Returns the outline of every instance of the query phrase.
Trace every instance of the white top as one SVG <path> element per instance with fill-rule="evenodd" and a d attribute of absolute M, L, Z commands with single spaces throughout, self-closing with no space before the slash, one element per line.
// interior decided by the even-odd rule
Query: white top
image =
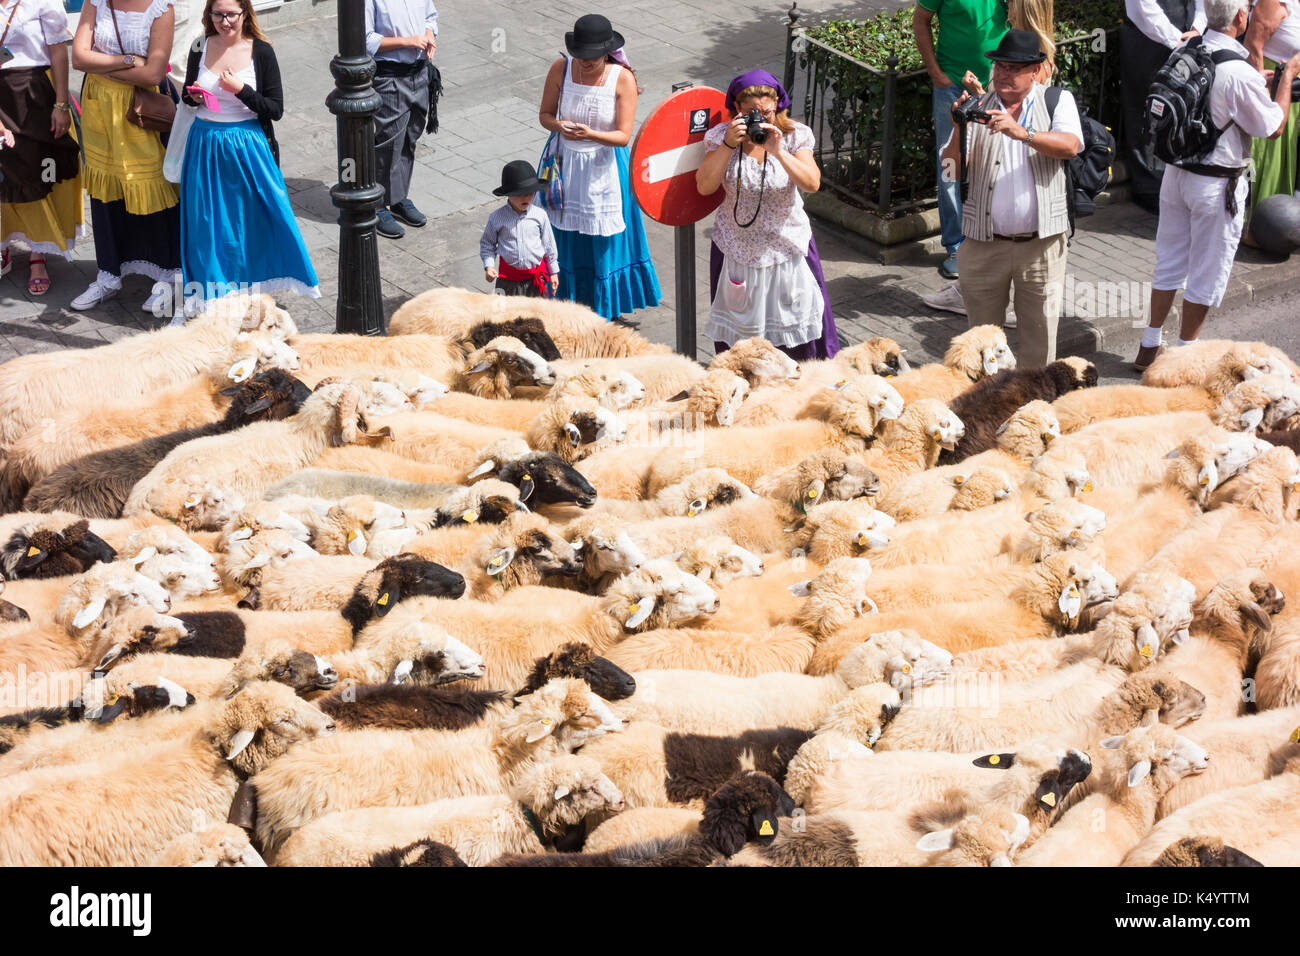
<path fill-rule="evenodd" d="M 47 47 L 70 41 L 72 36 L 67 15 L 60 0 L 0 0 L 0 33 L 4 33 L 6 24 L 10 24 L 4 44 L 15 56 L 2 66 L 7 69 L 39 67 L 51 65 Z"/>
<path fill-rule="evenodd" d="M 1003 133 L 1002 138 L 1002 171 L 993 188 L 990 209 L 992 232 L 1001 235 L 1015 235 L 1034 232 L 1038 229 L 1038 214 L 1037 193 L 1029 160 L 1031 146 Z M 1076 103 L 1070 91 L 1062 90 L 1053 115 L 1050 132 L 1066 132 L 1075 135 L 1081 147 L 1083 140 L 1081 123 Z M 1022 126 L 1029 114 L 1034 100 L 1032 94 L 1024 102 L 1020 113 Z M 995 108 L 1004 108 L 995 93 L 994 102 Z"/>
<path fill-rule="evenodd" d="M 1283 64 L 1300 49 L 1300 18 L 1290 4 L 1290 0 L 1279 0 L 1280 4 L 1287 13 L 1273 34 L 1265 43 L 1262 51 L 1265 57 L 1279 64 Z"/>
<path fill-rule="evenodd" d="M 1246 166 L 1251 156 L 1251 137 L 1268 137 L 1281 125 L 1284 115 L 1281 107 L 1270 99 L 1265 79 L 1243 59 L 1217 64 L 1209 98 L 1210 117 L 1216 126 L 1223 130 L 1214 149 L 1201 162 L 1206 165 L 1233 167 Z M 1245 56 L 1246 50 L 1239 42 L 1217 31 L 1209 30 L 1204 34 L 1204 46 L 1210 50 L 1233 50 Z"/>
<path fill-rule="evenodd" d="M 438 36 L 437 12 L 432 0 L 365 0 L 365 40 L 367 51 L 373 58 L 412 63 L 425 57 L 424 51 L 415 49 L 396 49 L 379 53 L 379 42 L 386 37 L 423 35 L 428 29 Z"/>
<path fill-rule="evenodd" d="M 236 95 L 221 87 L 218 74 L 211 71 L 206 64 L 207 39 L 205 37 L 196 85 L 214 93 L 220 107 L 220 112 L 213 111 L 202 105 L 197 108 L 195 118 L 221 123 L 235 123 L 257 118 L 257 114 L 242 103 Z M 247 67 L 235 73 L 251 89 L 256 89 L 254 64 L 250 61 Z"/>
<path fill-rule="evenodd" d="M 744 155 L 739 147 L 732 152 L 723 176 L 724 201 L 715 214 L 713 241 L 730 260 L 752 267 L 763 267 L 807 256 L 812 235 L 811 225 L 799 191 L 784 168 L 771 156 L 766 156 L 766 174 L 762 159 Z M 814 133 L 806 125 L 796 122 L 793 131 L 783 138 L 783 149 L 792 154 L 815 147 Z M 721 148 L 729 124 L 720 122 L 706 133 L 704 141 L 708 152 Z M 756 215 L 757 219 L 748 228 L 740 226 Z M 739 205 L 735 201 L 739 187 Z"/>
<path fill-rule="evenodd" d="M 97 9 L 93 37 L 93 47 L 96 51 L 117 55 L 131 54 L 140 57 L 147 56 L 151 29 L 154 21 L 172 5 L 173 0 L 154 0 L 145 11 L 129 12 L 118 9 L 110 11 L 107 0 L 85 0 Z M 122 49 L 118 42 L 118 36 L 114 29 L 114 12 L 116 17 L 117 29 L 126 48 Z"/>
<path fill-rule="evenodd" d="M 1140 31 L 1151 40 L 1171 49 L 1180 45 L 1182 32 L 1173 24 L 1155 0 L 1125 0 L 1125 11 L 1127 16 Z M 1202 0 L 1196 0 L 1192 28 L 1203 34 L 1206 27 L 1206 19 Z"/>
<path fill-rule="evenodd" d="M 565 208 L 559 213 L 548 210 L 553 228 L 579 232 L 588 235 L 610 236 L 623 232 L 625 225 L 622 209 L 622 191 L 618 173 L 615 148 L 589 140 L 570 140 L 557 136 Z M 595 87 L 574 82 L 571 57 L 561 95 L 558 116 L 559 122 L 579 122 L 596 131 L 607 132 L 615 129 L 616 90 L 622 66 L 609 63 L 605 82 Z"/>

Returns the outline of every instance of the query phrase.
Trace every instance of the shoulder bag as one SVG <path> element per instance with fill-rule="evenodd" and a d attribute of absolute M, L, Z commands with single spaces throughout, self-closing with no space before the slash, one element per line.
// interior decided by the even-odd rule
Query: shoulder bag
<path fill-rule="evenodd" d="M 126 116 L 128 122 L 142 129 L 160 132 L 168 132 L 171 128 L 175 117 L 176 107 L 171 97 L 161 92 L 136 86 Z M 106 0 L 121 53 L 126 53 L 119 31 L 112 0 Z"/>
<path fill-rule="evenodd" d="M 544 185 L 540 193 L 540 201 L 543 207 L 550 211 L 561 212 L 564 206 L 562 174 L 559 161 L 559 131 L 553 131 L 544 146 L 538 166 L 537 175 Z M 565 56 L 556 108 L 556 118 L 559 122 L 565 80 L 569 67 L 569 58 Z"/>

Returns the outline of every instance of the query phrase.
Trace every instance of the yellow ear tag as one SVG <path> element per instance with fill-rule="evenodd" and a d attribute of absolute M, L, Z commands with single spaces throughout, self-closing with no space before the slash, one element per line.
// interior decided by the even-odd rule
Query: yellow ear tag
<path fill-rule="evenodd" d="M 1138 650 L 1141 657 L 1149 659 L 1153 657 L 1153 649 L 1151 643 L 1146 643 Z"/>
<path fill-rule="evenodd" d="M 350 542 L 354 540 L 358 537 L 358 532 L 354 529 L 349 532 L 347 540 Z"/>
<path fill-rule="evenodd" d="M 1084 485 L 1082 489 L 1083 493 L 1091 493 L 1095 487 L 1090 479 Z"/>
<path fill-rule="evenodd" d="M 548 717 L 544 717 L 539 721 L 545 726 L 550 726 L 553 722 L 552 718 Z"/>
<path fill-rule="evenodd" d="M 521 476 L 521 481 L 531 481 L 531 474 L 526 473 Z"/>
<path fill-rule="evenodd" d="M 688 517 L 692 517 L 696 516 L 697 512 L 696 508 L 689 508 L 687 514 Z"/>
<path fill-rule="evenodd" d="M 1069 588 L 1068 592 L 1068 596 L 1072 599 L 1080 599 L 1080 594 L 1076 585 L 1072 583 Z"/>
<path fill-rule="evenodd" d="M 847 385 L 847 379 L 841 379 L 833 386 L 837 389 L 841 389 Z"/>
<path fill-rule="evenodd" d="M 191 494 L 185 499 L 184 506 L 187 508 L 194 508 L 199 502 L 201 500 L 199 494 Z"/>
<path fill-rule="evenodd" d="M 245 524 L 237 530 L 241 532 L 251 530 L 249 525 Z"/>
<path fill-rule="evenodd" d="M 491 560 L 488 567 L 495 568 L 500 567 L 503 563 L 504 560 L 502 556 L 498 555 Z"/>
<path fill-rule="evenodd" d="M 1290 736 L 1289 740 L 1293 743 L 1300 743 L 1300 727 L 1297 727 Z"/>
<path fill-rule="evenodd" d="M 953 484 L 959 486 L 963 484 L 965 480 L 964 476 L 960 475 L 955 475 L 952 480 L 953 480 Z"/>
<path fill-rule="evenodd" d="M 770 821 L 765 818 L 758 832 L 760 836 L 774 836 L 774 831 Z"/>
<path fill-rule="evenodd" d="M 702 569 L 702 565 L 696 564 L 693 569 L 691 573 L 694 575 L 698 575 Z"/>
<path fill-rule="evenodd" d="M 903 674 L 910 674 L 912 670 L 910 663 L 904 663 L 901 669 Z"/>
<path fill-rule="evenodd" d="M 1208 473 L 1206 474 L 1202 474 L 1199 479 L 1199 485 L 1203 487 L 1209 485 L 1210 481 L 1210 477 Z"/>
<path fill-rule="evenodd" d="M 868 541 L 867 536 L 864 534 L 858 536 L 857 543 L 858 547 L 862 548 L 867 546 Z"/>
<path fill-rule="evenodd" d="M 639 610 L 639 604 L 633 604 L 629 606 L 628 611 L 629 616 L 636 614 Z"/>
<path fill-rule="evenodd" d="M 1040 797 L 1041 802 L 1050 807 L 1055 807 L 1057 801 L 1055 793 L 1049 791 Z"/>
<path fill-rule="evenodd" d="M 461 518 L 465 523 L 473 523 L 477 521 L 478 515 L 477 510 L 469 509 L 462 513 Z"/>
<path fill-rule="evenodd" d="M 386 606 L 389 600 L 389 592 L 384 592 L 377 600 L 375 603 L 379 606 Z"/>
<path fill-rule="evenodd" d="M 815 488 L 809 488 L 806 493 L 806 497 L 810 500 L 814 500 L 818 497 L 820 492 Z"/>
<path fill-rule="evenodd" d="M 36 555 L 40 553 L 40 550 L 34 546 L 30 546 L 27 552 L 27 557 L 31 557 Z"/>
<path fill-rule="evenodd" d="M 1000 755 L 995 754 L 988 757 L 988 763 L 991 765 L 996 765 L 1000 763 Z"/>
<path fill-rule="evenodd" d="M 942 437 L 941 433 L 938 429 L 932 430 L 932 440 L 939 441 Z"/>

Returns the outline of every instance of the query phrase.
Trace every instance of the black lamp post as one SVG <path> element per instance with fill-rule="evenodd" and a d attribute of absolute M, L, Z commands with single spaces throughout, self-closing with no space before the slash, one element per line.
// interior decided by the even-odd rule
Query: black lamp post
<path fill-rule="evenodd" d="M 375 158 L 373 117 L 381 102 L 371 83 L 376 65 L 365 49 L 364 0 L 338 0 L 339 53 L 329 64 L 337 85 L 325 102 L 337 119 L 339 181 L 331 190 L 332 201 L 340 210 L 339 284 L 336 311 L 336 332 L 370 335 L 386 335 L 380 288 L 375 211 L 382 202 L 384 189 L 375 182 Z"/>

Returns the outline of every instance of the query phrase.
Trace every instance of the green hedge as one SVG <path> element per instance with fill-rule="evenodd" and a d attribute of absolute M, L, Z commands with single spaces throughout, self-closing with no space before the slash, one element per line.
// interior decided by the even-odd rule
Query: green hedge
<path fill-rule="evenodd" d="M 883 213 L 900 212 L 935 201 L 934 134 L 931 119 L 931 83 L 926 75 L 912 34 L 912 7 L 864 20 L 835 20 L 810 28 L 807 36 L 884 72 L 890 55 L 898 57 L 894 117 L 894 144 L 889 209 L 879 209 Z M 819 135 L 818 150 L 824 181 L 840 195 L 870 207 L 878 207 L 884 130 L 884 78 L 816 46 L 807 45 L 796 59 L 799 73 L 817 76 L 817 94 L 794 108 L 806 112 L 811 101 L 816 116 L 803 117 Z M 1081 107 L 1107 125 L 1116 126 L 1119 118 L 1118 17 L 1113 0 L 1070 0 L 1057 3 L 1057 82 L 1073 91 Z M 1109 31 L 1104 38 L 1061 43 L 1100 28 Z"/>

